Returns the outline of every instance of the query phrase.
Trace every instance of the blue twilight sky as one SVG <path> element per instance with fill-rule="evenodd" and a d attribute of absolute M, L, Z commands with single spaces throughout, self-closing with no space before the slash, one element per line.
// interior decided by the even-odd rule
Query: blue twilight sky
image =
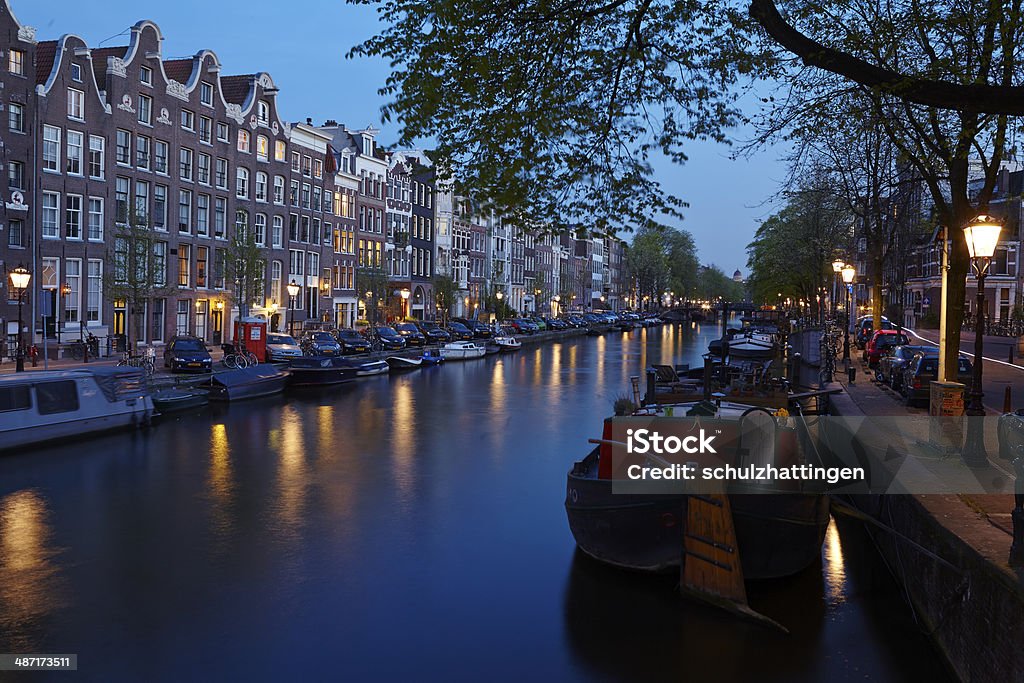
<path fill-rule="evenodd" d="M 305 0 L 291 12 L 289 3 L 233 0 L 181 0 L 153 2 L 134 0 L 106 0 L 96 3 L 79 0 L 10 0 L 14 13 L 22 23 L 36 27 L 39 40 L 53 40 L 65 33 L 77 34 L 93 47 L 127 44 L 129 27 L 141 19 L 154 20 L 163 32 L 165 58 L 187 57 L 202 49 L 212 49 L 221 59 L 225 75 L 268 71 L 282 91 L 279 100 L 282 116 L 290 122 L 312 117 L 317 124 L 330 117 L 350 126 L 373 124 L 382 129 L 381 142 L 390 145 L 397 136 L 393 126 L 381 126 L 379 112 L 382 101 L 376 91 L 389 72 L 384 61 L 344 60 L 348 48 L 375 32 L 378 23 L 373 8 L 347 5 L 343 0 Z M 738 267 L 747 275 L 745 247 L 759 223 L 771 213 L 771 207 L 763 203 L 777 190 L 785 170 L 770 150 L 749 161 L 729 161 L 729 149 L 718 145 L 694 143 L 689 148 L 690 161 L 682 168 L 665 161 L 655 164 L 659 178 L 667 189 L 690 203 L 683 226 L 694 235 L 702 262 L 717 264 L 730 275 Z"/>

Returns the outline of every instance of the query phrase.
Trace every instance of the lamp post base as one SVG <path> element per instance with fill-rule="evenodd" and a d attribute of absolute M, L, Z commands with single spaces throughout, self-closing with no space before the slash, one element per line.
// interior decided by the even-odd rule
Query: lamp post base
<path fill-rule="evenodd" d="M 15 367 L 16 372 L 25 372 L 25 367 L 24 363 L 25 359 L 23 354 L 19 352 L 16 358 L 16 369 Z"/>

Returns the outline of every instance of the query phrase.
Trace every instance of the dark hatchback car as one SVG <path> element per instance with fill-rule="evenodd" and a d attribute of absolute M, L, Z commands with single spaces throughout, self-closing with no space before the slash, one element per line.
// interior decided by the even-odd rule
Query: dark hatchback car
<path fill-rule="evenodd" d="M 479 338 L 486 339 L 492 337 L 492 331 L 490 327 L 484 323 L 478 320 L 470 320 L 466 321 L 463 321 L 463 325 L 472 331 L 475 338 Z"/>
<path fill-rule="evenodd" d="M 174 372 L 184 371 L 203 372 L 212 372 L 212 358 L 203 341 L 197 337 L 175 336 L 170 341 L 164 351 L 164 366 Z"/>
<path fill-rule="evenodd" d="M 937 353 L 925 355 L 917 354 L 904 369 L 903 387 L 901 392 L 907 405 L 913 405 L 922 401 L 927 405 L 930 398 L 930 382 L 937 379 L 939 359 Z M 961 356 L 958 360 L 957 376 L 956 381 L 964 384 L 969 387 L 971 382 L 972 368 L 971 360 Z"/>
<path fill-rule="evenodd" d="M 444 329 L 434 322 L 425 321 L 418 324 L 420 330 L 424 335 L 429 343 L 445 343 L 451 341 L 451 335 Z"/>
<path fill-rule="evenodd" d="M 876 380 L 888 385 L 895 390 L 900 390 L 902 385 L 904 369 L 909 362 L 919 353 L 926 355 L 937 352 L 935 347 L 920 345 L 899 345 L 889 349 L 887 353 L 881 357 L 876 372 Z"/>
<path fill-rule="evenodd" d="M 387 326 L 381 326 L 376 328 L 376 334 L 382 345 L 385 350 L 399 350 L 406 348 L 406 341 L 395 329 Z"/>
<path fill-rule="evenodd" d="M 331 333 L 324 331 L 310 331 L 304 336 L 300 342 L 300 346 L 305 354 L 313 356 L 335 356 L 341 354 L 341 346 Z"/>
<path fill-rule="evenodd" d="M 370 349 L 369 341 L 362 335 L 353 329 L 337 329 L 335 336 L 343 354 L 351 354 L 368 353 Z"/>
<path fill-rule="evenodd" d="M 473 331 L 461 323 L 454 321 L 450 321 L 448 327 L 448 331 L 454 341 L 464 340 L 468 341 L 473 339 L 474 337 Z"/>
<path fill-rule="evenodd" d="M 408 346 L 424 346 L 426 343 L 426 337 L 414 323 L 408 322 L 396 324 L 395 329 L 399 335 L 403 338 Z"/>

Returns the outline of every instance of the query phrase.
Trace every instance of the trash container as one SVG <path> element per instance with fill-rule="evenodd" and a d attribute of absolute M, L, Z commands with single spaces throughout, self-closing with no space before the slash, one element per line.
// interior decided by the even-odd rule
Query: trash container
<path fill-rule="evenodd" d="M 932 381 L 929 387 L 929 441 L 932 446 L 944 452 L 958 452 L 963 444 L 964 428 L 964 401 L 965 385 L 961 383 Z"/>

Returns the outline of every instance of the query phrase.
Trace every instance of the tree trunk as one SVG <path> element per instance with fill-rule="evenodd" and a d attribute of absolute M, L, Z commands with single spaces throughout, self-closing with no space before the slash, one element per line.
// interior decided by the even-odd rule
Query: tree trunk
<path fill-rule="evenodd" d="M 883 270 L 884 258 L 881 252 L 881 245 L 875 245 L 871 250 L 872 271 L 871 280 L 873 293 L 872 302 L 873 329 L 877 331 L 882 329 L 882 322 L 884 303 L 882 294 L 883 278 Z"/>
<path fill-rule="evenodd" d="M 958 197 L 954 195 L 951 208 L 952 214 L 948 229 L 949 247 L 949 266 L 947 282 L 946 329 L 945 347 L 943 352 L 945 377 L 939 377 L 939 381 L 955 381 L 957 377 L 957 362 L 959 355 L 966 294 L 966 279 L 970 266 L 970 260 L 962 230 L 969 220 L 974 209 L 967 197 Z"/>

